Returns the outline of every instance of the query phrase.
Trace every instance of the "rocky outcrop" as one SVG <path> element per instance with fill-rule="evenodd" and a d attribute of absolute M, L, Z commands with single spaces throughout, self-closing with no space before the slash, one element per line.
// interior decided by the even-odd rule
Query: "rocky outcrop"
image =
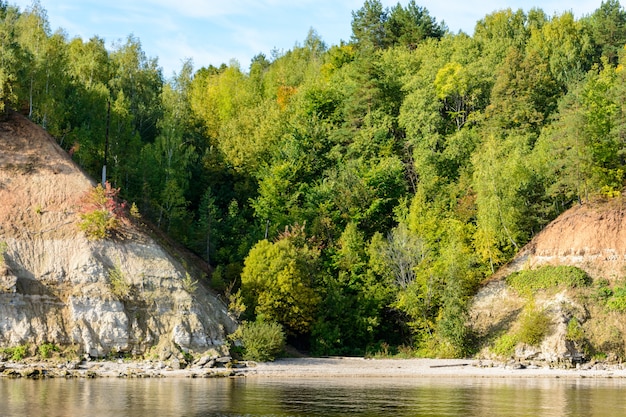
<path fill-rule="evenodd" d="M 185 269 L 177 256 L 169 252 L 139 226 L 128 226 L 122 235 L 115 238 L 90 241 L 77 229 L 79 200 L 94 184 L 71 160 L 48 134 L 19 115 L 13 114 L 0 126 L 0 346 L 52 343 L 62 346 L 73 346 L 78 352 L 97 357 L 119 353 L 168 355 L 177 350 L 200 352 L 213 350 L 224 351 L 226 335 L 236 329 L 236 323 L 228 314 L 224 303 L 202 285 L 192 285 L 199 278 Z"/>
<path fill-rule="evenodd" d="M 554 288 L 531 295 L 521 296 L 506 284 L 506 279 L 512 272 L 539 268 L 546 265 L 557 266 L 561 265 L 579 267 L 595 280 L 602 279 L 611 286 L 624 284 L 622 279 L 626 270 L 626 211 L 620 198 L 609 201 L 577 205 L 564 213 L 544 228 L 510 263 L 499 270 L 482 287 L 473 299 L 470 308 L 470 325 L 482 344 L 481 356 L 492 357 L 494 342 L 504 334 L 514 334 L 519 325 L 524 310 L 530 308 L 544 313 L 549 319 L 549 331 L 543 341 L 536 346 L 529 346 L 522 343 L 517 344 L 511 357 L 517 361 L 541 361 L 562 366 L 571 366 L 595 353 L 608 358 L 619 358 L 626 354 L 626 327 L 623 313 L 607 310 L 601 297 L 594 296 L 593 288 Z M 580 327 L 579 340 L 574 340 L 568 332 L 568 325 L 573 318 Z"/>

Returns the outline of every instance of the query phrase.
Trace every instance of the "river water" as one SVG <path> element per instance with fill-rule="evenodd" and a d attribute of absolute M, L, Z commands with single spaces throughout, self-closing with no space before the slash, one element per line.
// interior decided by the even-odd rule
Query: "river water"
<path fill-rule="evenodd" d="M 0 379 L 0 416 L 91 417 L 125 417 L 278 416 L 444 416 L 509 417 L 576 416 L 621 417 L 626 415 L 626 380 L 614 379 L 588 379 L 422 378 L 390 378 L 280 379 L 251 377 L 230 379 L 192 379 L 178 378 L 156 379 L 76 379 L 18 380 Z"/>

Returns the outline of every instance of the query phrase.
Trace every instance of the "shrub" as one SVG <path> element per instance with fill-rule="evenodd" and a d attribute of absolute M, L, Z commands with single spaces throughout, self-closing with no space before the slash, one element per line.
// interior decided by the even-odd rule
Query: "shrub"
<path fill-rule="evenodd" d="M 533 294 L 539 290 L 560 287 L 572 288 L 589 286 L 592 281 L 586 272 L 576 267 L 570 266 L 544 266 L 534 270 L 525 270 L 516 272 L 508 276 L 506 280 L 508 284 L 521 294 Z"/>
<path fill-rule="evenodd" d="M 622 312 L 626 312 L 626 287 L 616 287 L 612 292 L 611 296 L 607 299 L 606 304 L 607 309 L 611 311 Z"/>
<path fill-rule="evenodd" d="M 6 242 L 2 241 L 0 241 L 0 266 L 4 266 L 6 261 L 4 256 L 8 249 L 8 245 Z"/>
<path fill-rule="evenodd" d="M 109 279 L 110 283 L 111 291 L 117 298 L 121 300 L 126 298 L 130 295 L 131 285 L 127 281 L 122 272 L 119 266 L 115 266 L 113 269 L 109 270 Z"/>
<path fill-rule="evenodd" d="M 182 282 L 183 286 L 183 289 L 189 293 L 190 294 L 194 294 L 196 291 L 198 287 L 198 281 L 193 279 L 188 272 L 186 272 Z"/>
<path fill-rule="evenodd" d="M 549 317 L 544 313 L 546 312 L 533 309 L 528 309 L 523 315 L 521 319 L 520 328 L 518 334 L 519 341 L 532 346 L 537 346 L 542 342 L 549 330 L 551 322 Z"/>
<path fill-rule="evenodd" d="M 9 347 L 1 349 L 0 352 L 8 356 L 10 360 L 15 361 L 20 361 L 24 359 L 28 354 L 28 345 L 19 345 L 14 347 Z"/>
<path fill-rule="evenodd" d="M 38 353 L 40 357 L 46 359 L 50 357 L 53 352 L 59 352 L 59 347 L 51 343 L 44 343 L 38 347 Z"/>
<path fill-rule="evenodd" d="M 599 301 L 606 302 L 613 294 L 613 292 L 609 285 L 609 281 L 606 279 L 600 279 L 595 282 L 595 290 L 593 295 L 595 299 Z"/>
<path fill-rule="evenodd" d="M 497 338 L 494 342 L 490 350 L 495 354 L 501 357 L 509 357 L 513 355 L 515 347 L 519 341 L 517 335 L 515 334 L 506 333 Z"/>
<path fill-rule="evenodd" d="M 283 351 L 285 344 L 285 334 L 282 326 L 275 322 L 254 321 L 256 322 L 244 322 L 233 336 L 233 339 L 238 340 L 242 343 L 244 348 L 243 357 L 246 360 L 261 361 L 273 361 L 277 355 Z"/>
<path fill-rule="evenodd" d="M 114 188 L 107 182 L 103 188 L 100 184 L 85 193 L 81 201 L 79 227 L 86 235 L 88 239 L 93 240 L 103 239 L 110 236 L 111 233 L 119 228 L 124 216 L 125 202 L 118 202 L 117 197 L 119 190 Z"/>

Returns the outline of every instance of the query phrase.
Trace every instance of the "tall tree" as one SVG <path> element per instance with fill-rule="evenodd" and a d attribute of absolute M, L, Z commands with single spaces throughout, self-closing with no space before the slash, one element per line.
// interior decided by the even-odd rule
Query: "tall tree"
<path fill-rule="evenodd" d="M 20 79 L 20 72 L 23 59 L 20 46 L 17 39 L 15 31 L 16 23 L 19 15 L 18 9 L 12 6 L 8 6 L 5 2 L 0 2 L 0 113 L 4 113 L 16 103 L 18 97 L 17 92 Z"/>

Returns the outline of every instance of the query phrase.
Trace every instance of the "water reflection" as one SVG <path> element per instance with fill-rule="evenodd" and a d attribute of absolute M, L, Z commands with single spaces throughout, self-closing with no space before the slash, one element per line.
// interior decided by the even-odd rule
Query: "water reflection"
<path fill-rule="evenodd" d="M 194 417 L 207 416 L 335 416 L 346 415 L 369 416 L 468 416 L 473 417 L 510 416 L 599 416 L 606 417 L 626 415 L 626 398 L 622 395 L 626 381 L 607 379 L 596 380 L 588 379 L 565 380 L 560 379 L 481 379 L 412 378 L 408 379 L 376 378 L 294 379 L 241 378 L 237 379 L 173 379 L 19 380 L 0 379 L 0 416 L 87 416 L 91 417 L 122 416 Z"/>

